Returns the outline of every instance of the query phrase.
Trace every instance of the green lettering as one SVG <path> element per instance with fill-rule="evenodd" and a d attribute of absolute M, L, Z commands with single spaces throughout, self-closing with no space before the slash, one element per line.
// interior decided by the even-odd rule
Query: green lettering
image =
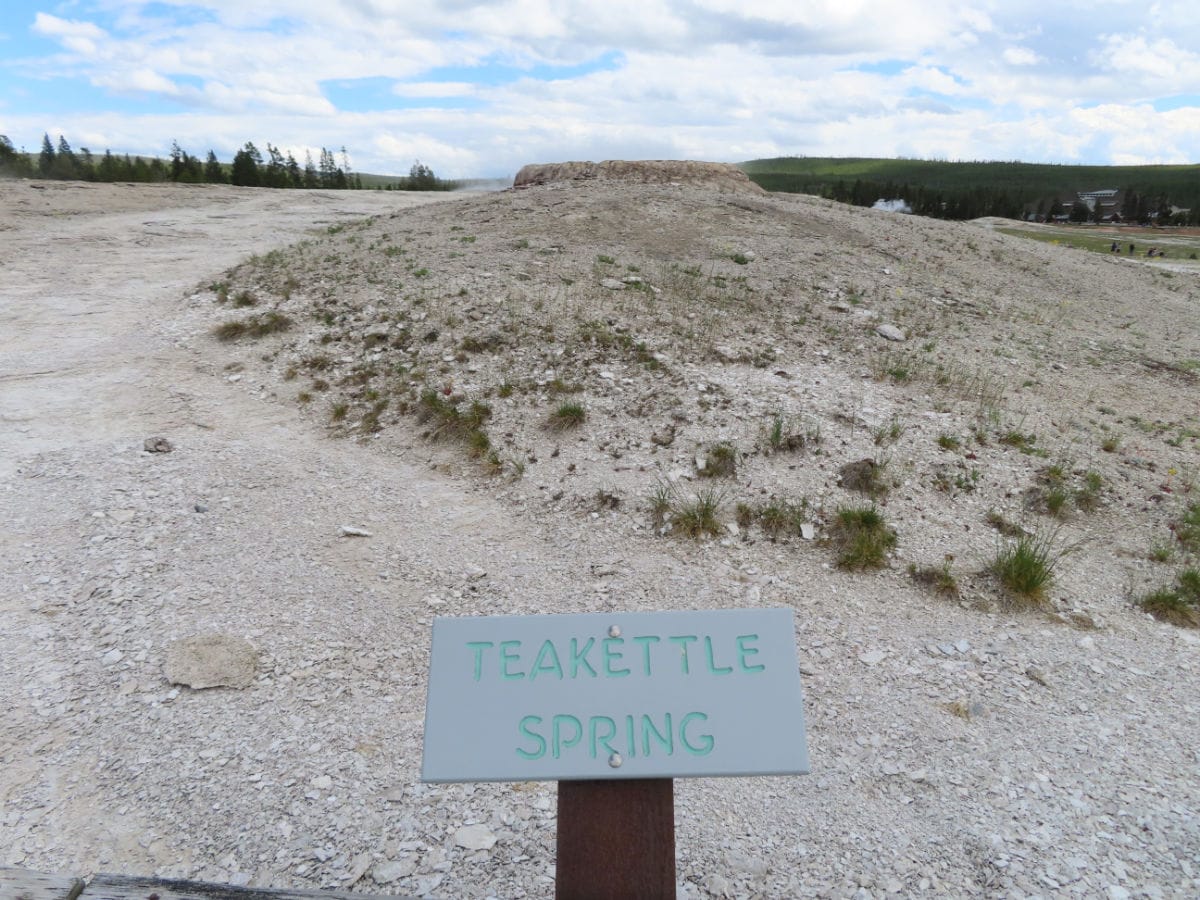
<path fill-rule="evenodd" d="M 690 674 L 688 654 L 688 644 L 697 640 L 696 635 L 684 635 L 680 636 L 672 636 L 668 638 L 669 641 L 675 643 L 680 647 L 681 657 L 681 670 L 683 674 Z"/>
<path fill-rule="evenodd" d="M 474 680 L 477 681 L 481 680 L 483 651 L 494 646 L 493 642 L 487 641 L 470 641 L 465 645 L 474 651 Z"/>
<path fill-rule="evenodd" d="M 501 666 L 501 675 L 506 680 L 513 680 L 525 678 L 525 673 L 520 671 L 514 672 L 510 672 L 510 664 L 520 662 L 519 654 L 510 653 L 510 648 L 519 648 L 522 641 L 504 641 L 500 642 L 499 647 Z"/>
<path fill-rule="evenodd" d="M 608 741 L 616 735 L 617 729 L 616 723 L 612 718 L 605 716 L 592 716 L 589 722 L 590 744 L 590 755 L 593 759 L 597 757 L 599 744 L 604 747 L 609 755 L 617 752 Z M 607 733 L 599 734 L 599 724 L 605 724 Z"/>
<path fill-rule="evenodd" d="M 712 636 L 705 636 L 705 642 L 708 671 L 712 674 L 717 675 L 730 674 L 733 670 L 732 666 L 722 667 L 715 666 Z"/>
<path fill-rule="evenodd" d="M 620 650 L 614 651 L 612 645 L 623 645 L 625 639 L 619 638 L 605 638 L 603 641 L 603 651 L 605 671 L 608 677 L 624 677 L 630 674 L 629 668 L 613 668 L 613 662 L 623 660 L 623 654 Z"/>
<path fill-rule="evenodd" d="M 642 730 L 641 728 L 643 756 L 651 756 L 651 734 L 661 746 L 665 747 L 668 756 L 673 755 L 673 744 L 674 736 L 670 712 L 664 713 L 665 733 L 659 731 L 650 715 L 644 713 L 641 717 Z"/>
<path fill-rule="evenodd" d="M 760 637 L 756 634 L 751 634 L 747 635 L 740 635 L 736 639 L 739 657 L 739 668 L 744 672 L 757 672 L 764 671 L 766 667 L 762 664 L 749 665 L 746 660 L 748 656 L 756 655 L 761 651 L 756 647 L 749 647 L 744 644 L 748 641 L 757 641 Z"/>
<path fill-rule="evenodd" d="M 684 716 L 680 723 L 679 733 L 681 742 L 689 753 L 696 756 L 703 756 L 712 751 L 715 742 L 713 737 L 709 734 L 698 735 L 700 746 L 694 746 L 689 739 L 687 729 L 693 720 L 707 721 L 708 716 L 701 712 L 690 712 Z"/>
<path fill-rule="evenodd" d="M 632 640 L 640 645 L 642 650 L 643 674 L 647 676 L 651 676 L 651 663 L 650 648 L 651 644 L 658 643 L 661 639 L 655 635 L 634 636 Z"/>
<path fill-rule="evenodd" d="M 516 751 L 518 755 L 527 760 L 539 759 L 544 756 L 546 749 L 546 739 L 536 732 L 529 730 L 529 724 L 540 725 L 542 721 L 541 716 L 529 715 L 522 718 L 519 723 L 519 730 L 522 734 L 535 742 L 536 749 L 531 751 L 517 747 Z"/>
<path fill-rule="evenodd" d="M 534 680 L 540 672 L 555 673 L 560 681 L 563 677 L 563 670 L 555 647 L 551 639 L 547 639 L 543 643 L 534 662 L 533 667 L 529 674 L 529 680 Z"/>
<path fill-rule="evenodd" d="M 633 715 L 625 715 L 625 722 L 627 737 L 628 758 L 632 759 L 636 757 L 636 732 Z"/>
<path fill-rule="evenodd" d="M 559 758 L 563 750 L 575 746 L 582 741 L 584 733 L 583 726 L 579 719 L 572 715 L 566 714 L 556 714 L 552 720 L 552 753 L 554 758 Z M 571 725 L 575 731 L 573 736 L 564 738 L 562 725 Z"/>
<path fill-rule="evenodd" d="M 570 678 L 577 678 L 581 664 L 586 668 L 592 677 L 596 677 L 597 673 L 588 660 L 587 655 L 595 644 L 595 638 L 589 638 L 580 651 L 577 638 L 572 638 L 570 644 L 570 651 L 569 656 L 571 668 Z"/>

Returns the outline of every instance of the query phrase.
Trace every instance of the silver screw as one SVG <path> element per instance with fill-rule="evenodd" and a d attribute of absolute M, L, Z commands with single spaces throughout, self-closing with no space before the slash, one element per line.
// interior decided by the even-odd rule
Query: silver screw
<path fill-rule="evenodd" d="M 621 755 L 615 752 L 610 755 L 609 759 L 608 761 L 611 768 L 620 768 L 623 762 Z"/>
<path fill-rule="evenodd" d="M 617 625 L 612 625 L 608 630 L 609 637 L 614 638 L 620 637 L 621 633 L 621 628 Z"/>

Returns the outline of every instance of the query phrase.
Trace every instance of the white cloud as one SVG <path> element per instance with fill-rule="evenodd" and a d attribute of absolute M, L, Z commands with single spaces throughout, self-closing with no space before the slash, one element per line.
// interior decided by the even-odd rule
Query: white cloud
<path fill-rule="evenodd" d="M 1036 65 L 1039 61 L 1038 55 L 1033 51 L 1025 47 L 1008 47 L 1004 49 L 1002 56 L 1003 60 L 1010 65 L 1017 66 L 1029 66 Z"/>
<path fill-rule="evenodd" d="M 1200 92 L 1200 21 L 1186 3 L 1160 0 L 1147 9 L 1127 2 L 934 0 L 918 5 L 905 0 L 490 0 L 161 0 L 73 0 L 70 19 L 39 12 L 30 27 L 60 46 L 55 56 L 21 61 L 22 70 L 39 78 L 81 77 L 114 94 L 156 97 L 170 105 L 157 115 L 138 116 L 136 129 L 101 111 L 73 114 L 64 131 L 110 136 L 110 145 L 151 152 L 176 136 L 193 152 L 211 145 L 224 157 L 247 139 L 290 147 L 349 146 L 365 170 L 404 171 L 418 156 L 443 175 L 506 174 L 528 161 L 571 157 L 690 156 L 733 160 L 790 153 L 817 155 L 930 155 L 948 158 L 1052 159 L 1156 157 L 1149 135 L 1160 136 L 1160 160 L 1200 157 L 1194 108 L 1159 114 L 1149 103 L 1156 97 Z M 357 79 L 389 79 L 391 92 L 369 113 L 338 110 L 321 89 L 329 82 L 351 91 Z M 17 85 L 4 91 L 6 121 L 28 121 L 37 139 L 54 113 L 34 108 Z M 588 75 L 548 77 L 534 66 L 578 66 L 600 59 L 617 61 Z M 404 100 L 472 99 L 434 109 Z M 528 77 L 496 76 L 495 67 L 524 69 Z M 173 21 L 169 4 L 189 9 L 187 17 Z M 454 69 L 451 81 L 437 81 L 434 69 Z"/>

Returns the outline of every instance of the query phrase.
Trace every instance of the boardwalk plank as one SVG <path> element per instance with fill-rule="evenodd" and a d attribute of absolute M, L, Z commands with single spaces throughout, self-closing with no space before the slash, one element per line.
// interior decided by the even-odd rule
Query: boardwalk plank
<path fill-rule="evenodd" d="M 76 900 L 83 887 L 83 880 L 70 876 L 50 875 L 17 868 L 0 867 L 0 900 Z"/>
<path fill-rule="evenodd" d="M 395 896 L 384 897 L 354 893 L 242 887 L 210 883 L 118 875 L 102 874 L 94 877 L 84 889 L 78 900 L 150 900 L 153 895 L 159 900 L 406 900 Z"/>

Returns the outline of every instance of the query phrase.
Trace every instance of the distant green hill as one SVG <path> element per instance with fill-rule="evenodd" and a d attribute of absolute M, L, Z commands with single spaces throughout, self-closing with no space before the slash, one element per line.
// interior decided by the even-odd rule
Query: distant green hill
<path fill-rule="evenodd" d="M 953 162 L 907 159 L 789 157 L 748 161 L 740 165 L 750 178 L 769 191 L 807 193 L 869 206 L 879 198 L 904 198 L 921 214 L 952 218 L 972 218 L 983 215 L 1019 216 L 1057 198 L 1066 200 L 1081 191 L 1115 189 L 1143 196 L 1153 209 L 1164 203 L 1200 212 L 1200 165 L 1150 166 L 1082 166 L 1003 162 Z"/>

